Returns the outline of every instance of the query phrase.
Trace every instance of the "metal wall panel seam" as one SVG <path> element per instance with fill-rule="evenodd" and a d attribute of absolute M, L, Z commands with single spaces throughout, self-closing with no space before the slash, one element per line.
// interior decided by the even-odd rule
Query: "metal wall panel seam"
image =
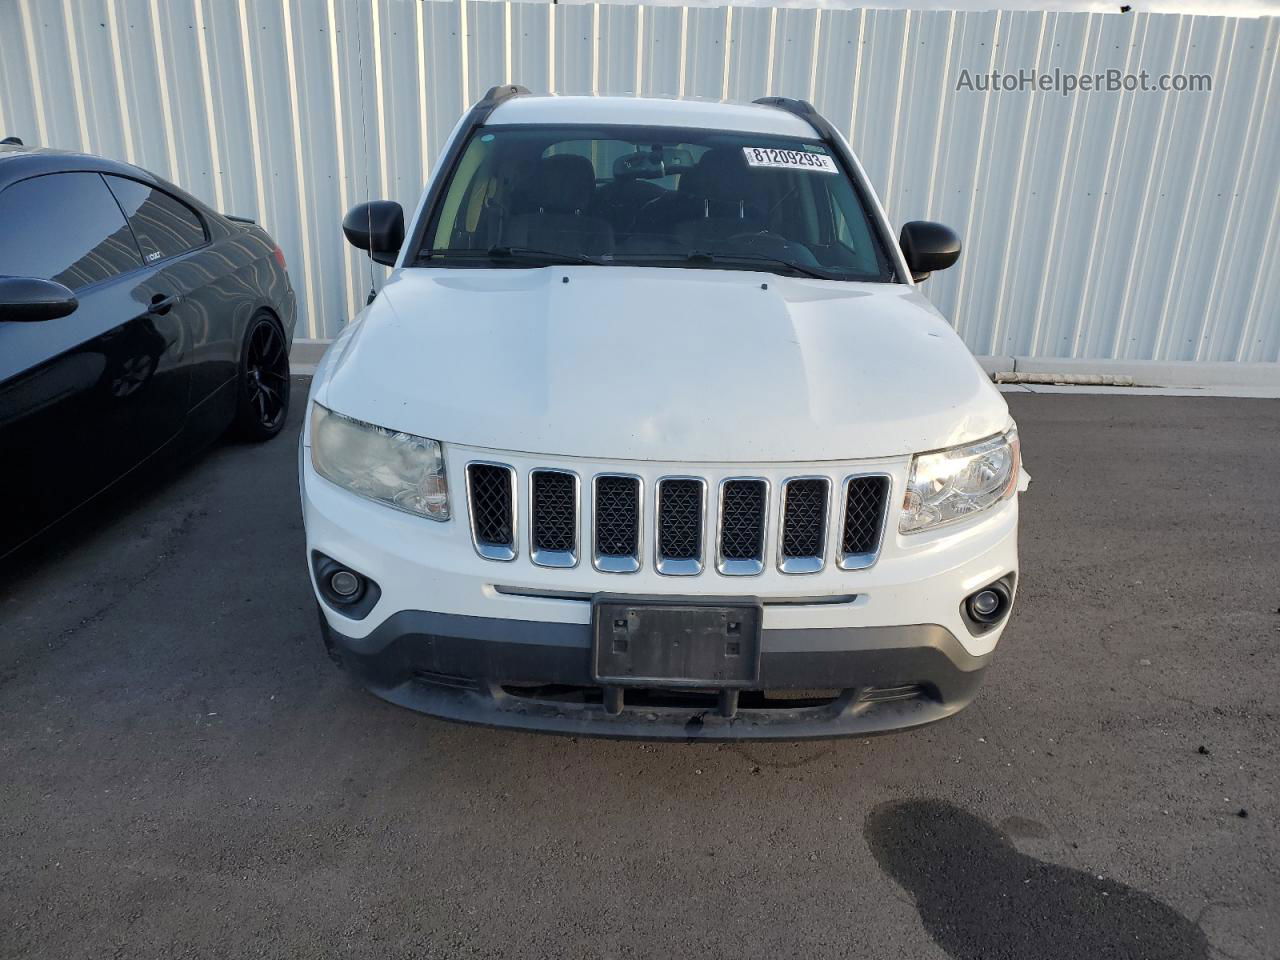
<path fill-rule="evenodd" d="M 369 5 L 371 37 L 370 43 L 373 79 L 374 105 L 374 123 L 377 140 L 377 164 L 378 176 L 377 189 L 373 192 L 378 196 L 387 196 L 391 179 L 389 171 L 389 156 L 387 148 L 387 108 L 384 90 L 383 69 L 384 60 L 380 10 L 382 0 L 374 0 Z M 461 31 L 463 53 L 465 57 L 465 32 Z M 465 11 L 465 3 L 461 3 L 461 9 Z"/>
<path fill-rule="evenodd" d="M 902 107 L 902 100 L 906 79 L 906 68 L 911 49 L 912 29 L 912 20 L 911 11 L 907 10 L 904 15 L 901 47 L 898 59 L 898 69 L 893 111 L 893 124 L 890 131 L 889 140 L 888 178 L 885 187 L 886 198 L 895 197 L 894 186 L 897 167 L 898 150 L 903 112 Z"/>
<path fill-rule="evenodd" d="M 415 17 L 416 61 L 417 69 L 417 97 L 419 105 L 419 135 L 422 176 L 424 184 L 430 179 L 430 155 L 428 109 L 428 89 L 426 50 L 424 29 L 424 5 L 418 2 L 414 7 Z M 510 76 L 510 2 L 506 6 L 507 44 L 507 56 L 506 73 Z"/>
<path fill-rule="evenodd" d="M 337 39 L 337 19 L 335 5 L 336 0 L 326 0 L 326 19 L 330 73 L 330 94 L 334 117 L 336 177 L 340 208 L 345 212 L 351 205 L 348 189 L 346 158 L 347 132 L 344 121 L 341 73 Z M 359 268 L 355 264 L 355 260 L 344 245 L 342 252 L 344 282 L 346 294 L 342 312 L 345 316 L 354 306 L 351 295 L 355 287 Z M 425 137 L 425 121 L 422 133 Z"/>
<path fill-rule="evenodd" d="M 177 180 L 179 176 L 177 156 L 177 137 L 173 122 L 173 110 L 168 88 L 166 59 L 164 54 L 165 36 L 160 24 L 159 0 L 150 0 L 149 9 L 154 53 L 156 58 L 157 75 L 156 80 L 161 102 L 161 120 L 165 135 L 165 145 L 168 168 L 164 171 L 170 179 Z M 37 103 L 42 99 L 37 95 Z M 42 135 L 42 142 L 47 142 Z"/>
<path fill-rule="evenodd" d="M 1073 325 L 1070 357 L 1080 357 L 1081 339 L 1084 333 L 1085 306 L 1089 298 L 1095 262 L 1098 258 L 1094 253 L 1098 248 L 1101 229 L 1104 222 L 1110 224 L 1110 216 L 1115 204 L 1107 204 L 1107 187 L 1111 183 L 1115 170 L 1116 144 L 1121 118 L 1124 114 L 1125 94 L 1121 93 L 1114 110 L 1108 142 L 1102 182 L 1087 249 L 1091 252 L 1086 261 L 1084 277 L 1080 286 L 1077 301 L 1079 305 Z M 1132 54 L 1139 18 L 1132 19 L 1125 62 L 1125 72 L 1132 72 Z"/>
<path fill-rule="evenodd" d="M 70 0 L 62 0 L 62 11 L 69 67 L 72 81 L 72 96 L 80 139 L 81 149 L 85 152 L 93 152 L 93 143 L 89 133 L 87 113 L 84 100 L 85 88 L 81 73 L 81 59 L 77 39 L 77 30 Z"/>
<path fill-rule="evenodd" d="M 1224 236 L 1235 236 L 1239 225 L 1240 214 L 1245 207 L 1239 185 L 1244 177 L 1246 157 L 1249 169 L 1249 180 L 1252 181 L 1261 137 L 1262 117 L 1258 105 L 1259 96 L 1274 80 L 1276 62 L 1279 58 L 1273 57 L 1271 71 L 1257 70 L 1246 116 L 1259 118 L 1259 122 L 1251 127 L 1250 133 L 1246 135 L 1244 147 L 1238 152 L 1238 160 L 1232 180 L 1232 195 L 1223 229 Z M 1228 244 L 1219 242 L 1206 301 L 1209 305 L 1217 303 L 1224 266 L 1227 261 Z M 1209 324 L 1212 311 L 1206 309 L 1202 315 L 1197 339 L 1196 360 L 1206 360 Z M 1248 316 L 1242 318 L 1241 330 L 1242 342 L 1244 329 Z"/>
<path fill-rule="evenodd" d="M 1121 305 L 1115 317 L 1115 327 L 1111 349 L 1108 356 L 1115 358 L 1135 359 L 1126 355 L 1121 357 L 1121 345 L 1127 327 L 1128 309 L 1132 294 L 1134 274 L 1138 257 L 1134 255 L 1128 259 L 1125 280 L 1121 288 Z M 1142 228 L 1145 223 L 1151 207 L 1151 190 L 1158 164 L 1154 162 L 1147 165 L 1137 228 L 1134 236 L 1142 236 Z M 1161 139 L 1161 133 L 1164 129 L 1171 97 L 1166 94 L 1160 97 L 1161 106 L 1155 135 L 1158 143 Z M 1183 31 L 1183 18 L 1178 16 L 1178 27 L 1175 39 L 1175 48 L 1181 39 Z M 1160 150 L 1161 168 L 1167 153 Z M 1176 117 L 1176 103 L 1173 111 Z"/>
<path fill-rule="evenodd" d="M 121 111 L 122 136 L 125 149 L 125 160 L 130 163 L 137 163 L 127 88 L 124 70 L 124 59 L 122 52 L 121 34 L 117 8 L 118 0 L 106 0 L 107 26 L 113 61 L 113 78 L 116 98 Z M 4 124 L 0 120 L 0 130 L 4 130 Z"/>
<path fill-rule="evenodd" d="M 981 115 L 977 125 L 979 133 L 975 159 L 982 157 L 988 126 L 988 116 L 992 94 L 989 90 L 982 98 Z M 994 69 L 997 48 L 995 40 L 999 35 L 1002 11 L 996 11 L 986 71 L 989 75 Z M 964 223 L 959 226 L 962 231 L 973 223 L 978 197 L 978 191 L 971 188 L 969 192 L 968 210 Z M 968 271 L 962 270 L 957 281 L 957 288 L 953 300 L 953 304 L 963 304 Z M 950 319 L 953 325 L 960 331 L 963 318 L 952 315 Z M 975 162 L 973 184 L 976 187 L 979 170 Z"/>
<path fill-rule="evenodd" d="M 246 0 L 238 0 L 238 25 L 240 33 L 243 74 L 246 89 L 252 168 L 254 180 L 256 208 L 253 217 L 261 222 L 267 216 L 266 189 L 263 174 L 262 154 L 259 133 L 258 104 L 254 74 L 254 57 L 249 35 Z M 166 103 L 166 113 L 170 109 Z"/>
<path fill-rule="evenodd" d="M 457 0 L 460 19 L 458 33 L 460 48 L 460 67 L 461 71 L 460 90 L 461 95 L 460 110 L 465 112 L 471 103 L 470 87 L 469 51 L 468 0 Z"/>
<path fill-rule="evenodd" d="M 687 73 L 686 69 L 687 63 L 688 17 L 689 8 L 682 5 L 681 10 L 679 44 L 679 68 L 678 97 L 685 97 Z"/>
<path fill-rule="evenodd" d="M 811 52 L 809 78 L 806 99 L 812 103 L 816 98 L 817 71 L 820 58 L 819 54 L 823 9 L 817 8 L 814 13 L 814 25 L 811 46 Z M 726 48 L 726 60 L 727 58 L 727 46 Z"/>
<path fill-rule="evenodd" d="M 1185 191 L 1186 197 L 1172 247 L 1170 281 L 1164 285 L 1164 290 L 1156 316 L 1156 327 L 1152 354 L 1161 355 L 1168 347 L 1168 337 L 1171 324 L 1169 314 L 1172 292 L 1179 283 L 1179 268 L 1189 242 L 1186 231 L 1194 200 L 1204 197 L 1205 191 L 1192 189 Z M 1191 180 L 1192 185 L 1200 181 L 1198 177 L 1204 161 L 1206 141 L 1210 141 L 1209 152 L 1211 156 L 1213 138 L 1209 135 L 1210 119 L 1214 118 L 1213 129 L 1216 132 L 1222 113 L 1212 97 L 1205 109 L 1196 144 Z M 1215 76 L 1222 77 L 1216 66 L 1220 63 L 1226 32 L 1224 28 L 1220 33 L 1215 58 Z M 1224 86 L 1220 81 L 1218 92 L 1213 96 L 1220 98 Z M 1180 298 L 1171 302 L 1179 305 L 1183 303 Z M 1221 26 L 1226 21 L 1218 21 Z"/>
<path fill-rule="evenodd" d="M 212 121 L 216 116 L 213 100 L 213 87 L 210 75 L 206 30 L 203 13 L 203 0 L 194 0 L 195 25 L 200 73 L 200 91 L 206 114 Z M 223 184 L 222 159 L 218 136 L 218 122 L 210 122 L 208 126 L 211 170 L 214 190 L 214 206 L 220 211 L 226 211 L 226 205 Z"/>
<path fill-rule="evenodd" d="M 33 97 L 34 112 L 36 119 L 38 141 L 42 144 L 48 144 L 50 140 L 44 108 L 43 88 L 37 56 L 37 46 L 34 35 L 29 0 L 19 0 L 19 14 L 22 27 L 26 57 Z"/>
<path fill-rule="evenodd" d="M 1083 98 L 1071 98 L 1067 127 L 1058 172 L 1057 183 L 1046 241 L 1045 260 L 1048 265 L 1056 263 L 1054 254 L 1065 186 L 1068 179 L 1067 173 L 1069 160 L 1075 146 L 1072 135 L 1075 129 L 1077 110 Z M 1040 272 L 1031 340 L 1031 353 L 1035 355 L 1042 340 L 1045 323 L 1044 303 L 1048 290 L 1048 270 Z M 1084 38 L 1080 46 L 1080 57 L 1075 71 L 1078 75 L 1084 73 L 1084 63 L 1092 30 L 1094 14 L 1087 14 Z"/>
<path fill-rule="evenodd" d="M 547 42 L 548 52 L 548 92 L 553 94 L 557 92 L 556 75 L 556 17 L 559 5 L 553 4 L 548 10 L 548 38 Z"/>
<path fill-rule="evenodd" d="M 511 1 L 507 0 L 504 5 L 504 84 L 513 84 L 512 73 L 512 14 Z"/>
<path fill-rule="evenodd" d="M 301 263 L 307 308 L 305 320 L 311 337 L 318 334 L 317 316 L 323 315 L 316 293 L 313 275 L 313 260 L 311 252 L 311 233 L 309 213 L 310 201 L 306 186 L 307 182 L 303 151 L 303 131 L 299 107 L 298 74 L 292 19 L 291 0 L 280 0 L 283 20 L 286 62 L 288 80 L 287 87 L 291 115 L 295 186 L 296 190 L 302 254 Z"/>
<path fill-rule="evenodd" d="M 729 96 L 729 88 L 731 64 L 733 21 L 733 7 L 726 7 L 724 36 L 723 45 L 724 51 L 721 90 L 721 100 L 727 100 Z"/>
<path fill-rule="evenodd" d="M 600 3 L 592 3 L 591 15 L 592 25 L 591 50 L 591 92 L 593 96 L 598 96 L 600 92 L 599 78 L 600 66 Z"/>
<path fill-rule="evenodd" d="M 859 98 L 859 86 L 861 75 L 862 54 L 866 25 L 866 10 L 861 8 L 858 12 L 859 20 L 857 34 L 858 38 L 854 63 L 852 101 L 848 127 L 848 138 L 854 150 L 858 149 L 855 131 Z"/>
<path fill-rule="evenodd" d="M 767 70 L 765 84 L 765 95 L 770 96 L 774 95 L 773 79 L 774 75 L 774 64 L 776 57 L 776 36 L 778 7 L 771 7 L 769 17 L 768 52 Z"/>
<path fill-rule="evenodd" d="M 1245 312 L 1246 321 L 1237 344 L 1236 359 L 1272 359 L 1264 356 L 1252 357 L 1250 346 L 1257 325 L 1261 320 L 1260 299 L 1263 280 L 1270 268 L 1272 273 L 1280 272 L 1273 263 L 1277 246 L 1277 225 L 1280 221 L 1280 188 L 1274 194 L 1268 221 L 1270 228 L 1267 232 L 1258 269 L 1253 271 L 1250 293 Z M 1278 99 L 1273 86 L 1268 93 L 1268 110 Z M 1271 314 L 1271 324 L 1280 323 L 1280 316 Z M 1271 41 L 1273 52 L 1277 44 L 1273 37 Z M 1274 177 L 1277 164 L 1273 163 L 1272 172 Z M 1263 125 L 1259 129 L 1268 129 Z"/>
<path fill-rule="evenodd" d="M 635 61 L 635 95 L 639 97 L 643 95 L 644 68 L 645 6 L 637 6 Z"/>
<path fill-rule="evenodd" d="M 949 100 L 948 96 L 951 77 L 951 64 L 956 18 L 956 11 L 948 11 L 948 20 L 947 46 L 941 76 L 932 149 L 925 207 L 926 215 L 932 215 L 935 201 L 935 192 L 938 176 L 938 168 L 941 152 L 943 122 L 947 114 L 945 107 Z"/>

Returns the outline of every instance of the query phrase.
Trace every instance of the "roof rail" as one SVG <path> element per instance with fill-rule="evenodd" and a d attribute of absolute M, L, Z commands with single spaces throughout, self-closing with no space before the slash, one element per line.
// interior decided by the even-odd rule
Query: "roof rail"
<path fill-rule="evenodd" d="M 809 123 L 823 140 L 827 141 L 838 153 L 845 155 L 842 139 L 832 124 L 816 110 L 812 104 L 805 100 L 782 97 L 770 96 L 753 100 L 754 104 L 780 109 L 792 114 Z M 845 156 L 846 161 L 852 161 L 852 156 Z"/>
<path fill-rule="evenodd" d="M 777 108 L 792 114 L 809 123 L 820 136 L 834 147 L 839 147 L 841 139 L 832 124 L 815 109 L 814 105 L 805 100 L 783 97 L 770 96 L 754 99 L 753 104 Z"/>
<path fill-rule="evenodd" d="M 530 94 L 529 90 L 521 85 L 513 84 L 505 84 L 491 87 L 473 107 L 473 114 L 482 110 L 481 116 L 472 118 L 481 122 L 494 109 L 502 103 L 517 96 Z"/>
<path fill-rule="evenodd" d="M 768 96 L 755 99 L 753 103 L 758 105 L 775 107 L 784 110 L 812 123 L 815 119 L 822 120 L 815 107 L 807 101 L 799 99 L 773 96 Z"/>

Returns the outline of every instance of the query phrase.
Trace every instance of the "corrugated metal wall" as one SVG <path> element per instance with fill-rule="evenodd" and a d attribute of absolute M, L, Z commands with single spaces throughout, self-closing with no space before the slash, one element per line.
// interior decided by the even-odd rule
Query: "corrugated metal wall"
<path fill-rule="evenodd" d="M 959 228 L 967 247 L 959 268 L 935 276 L 924 288 L 979 354 L 1186 360 L 1280 360 L 1280 21 L 1166 15 L 658 6 L 462 0 L 0 0 L 0 131 L 43 144 L 91 151 L 136 162 L 180 183 L 221 210 L 259 218 L 284 245 L 304 305 L 303 336 L 330 337 L 365 299 L 370 268 L 342 243 L 339 224 L 345 208 L 371 194 L 413 205 L 455 119 L 490 84 L 516 80 L 538 92 L 635 94 L 748 100 L 769 93 L 808 98 L 848 134 L 894 220 L 936 218 Z M 1212 93 L 984 93 L 954 89 L 960 72 L 1068 69 L 1211 73 Z"/>

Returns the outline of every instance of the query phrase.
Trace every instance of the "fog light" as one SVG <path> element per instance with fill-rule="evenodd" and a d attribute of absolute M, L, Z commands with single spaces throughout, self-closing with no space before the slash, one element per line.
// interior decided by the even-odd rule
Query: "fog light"
<path fill-rule="evenodd" d="M 345 599 L 350 599 L 356 596 L 361 586 L 359 577 L 350 571 L 346 570 L 339 570 L 330 576 L 329 585 L 333 593 L 338 597 Z"/>
<path fill-rule="evenodd" d="M 1000 605 L 1000 598 L 993 590 L 983 590 L 975 595 L 970 602 L 972 611 L 976 617 L 985 618 L 995 613 Z"/>
<path fill-rule="evenodd" d="M 975 636 L 986 632 L 1002 622 L 1008 614 L 1012 603 L 1012 576 L 1010 575 L 975 591 L 962 601 L 961 612 L 971 631 Z"/>
<path fill-rule="evenodd" d="M 357 620 L 365 618 L 380 600 L 381 592 L 378 584 L 368 576 L 318 551 L 313 551 L 311 556 L 313 567 L 314 581 L 319 599 L 329 608 L 347 618 Z"/>

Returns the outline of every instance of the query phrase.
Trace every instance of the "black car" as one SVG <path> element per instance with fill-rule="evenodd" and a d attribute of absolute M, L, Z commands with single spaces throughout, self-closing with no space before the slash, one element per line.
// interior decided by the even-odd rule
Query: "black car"
<path fill-rule="evenodd" d="M 0 144 L 0 503 L 0 558 L 161 453 L 191 451 L 218 438 L 231 426 L 246 440 L 265 440 L 279 433 L 285 421 L 289 397 L 288 356 L 295 327 L 296 302 L 280 247 L 256 224 L 217 213 L 172 184 L 131 165 L 86 155 Z"/>

